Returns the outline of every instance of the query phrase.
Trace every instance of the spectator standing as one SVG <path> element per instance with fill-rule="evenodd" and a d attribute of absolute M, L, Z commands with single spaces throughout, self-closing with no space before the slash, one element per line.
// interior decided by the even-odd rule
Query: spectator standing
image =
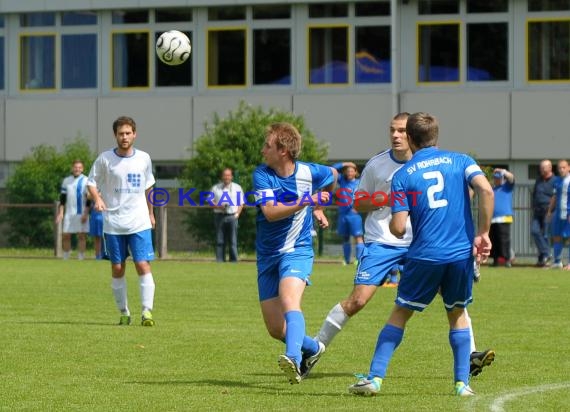
<path fill-rule="evenodd" d="M 233 182 L 233 172 L 231 168 L 225 168 L 220 175 L 221 181 L 217 184 L 213 186 L 211 190 L 214 194 L 214 218 L 216 237 L 216 262 L 223 262 L 226 260 L 225 253 L 226 247 L 229 248 L 229 261 L 233 262 L 237 262 L 238 258 L 237 243 L 238 219 L 243 209 L 243 188 L 238 184 Z"/>
<path fill-rule="evenodd" d="M 351 237 L 353 237 L 355 242 L 355 264 L 359 261 L 362 253 L 364 249 L 362 217 L 354 207 L 354 196 L 360 182 L 357 166 L 352 162 L 339 162 L 331 166 L 339 172 L 338 187 L 337 192 L 339 199 L 337 226 L 337 232 L 343 241 L 343 264 L 347 265 L 351 263 L 352 251 Z"/>
<path fill-rule="evenodd" d="M 563 269 L 563 264 L 561 258 L 564 245 L 570 238 L 570 167 L 567 160 L 559 160 L 557 167 L 559 175 L 554 185 L 554 193 L 551 200 L 547 214 L 547 218 L 551 223 L 551 231 L 553 246 L 554 261 L 550 267 L 554 269 Z M 569 250 L 569 260 L 565 270 L 570 270 L 570 247 Z"/>
<path fill-rule="evenodd" d="M 515 183 L 515 178 L 513 174 L 506 169 L 498 168 L 494 168 L 493 173 L 494 211 L 490 231 L 490 238 L 493 246 L 491 253 L 493 260 L 493 266 L 497 266 L 504 261 L 505 267 L 512 267 L 511 236 L 511 228 L 513 221 L 513 191 Z"/>
<path fill-rule="evenodd" d="M 548 265 L 551 259 L 549 239 L 549 230 L 546 217 L 554 190 L 554 185 L 556 178 L 552 170 L 552 164 L 550 160 L 546 159 L 540 162 L 539 169 L 539 175 L 534 184 L 532 192 L 532 211 L 531 234 L 534 240 L 538 253 L 538 258 L 535 266 L 542 267 Z"/>
<path fill-rule="evenodd" d="M 72 164 L 71 175 L 67 177 L 62 181 L 60 195 L 60 202 L 56 219 L 56 225 L 63 221 L 62 239 L 63 259 L 69 259 L 71 252 L 71 240 L 72 234 L 77 234 L 78 250 L 78 259 L 83 261 L 86 248 L 86 235 L 89 229 L 88 215 L 85 208 L 87 192 L 86 188 L 87 178 L 83 173 L 84 169 L 84 163 L 80 160 L 74 160 Z"/>

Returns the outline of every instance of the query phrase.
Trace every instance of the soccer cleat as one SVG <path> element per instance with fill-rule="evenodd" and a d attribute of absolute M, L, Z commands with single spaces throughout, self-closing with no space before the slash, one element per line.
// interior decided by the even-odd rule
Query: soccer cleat
<path fill-rule="evenodd" d="M 386 288 L 396 288 L 398 287 L 398 283 L 397 282 L 395 283 L 390 281 L 381 285 L 381 287 Z"/>
<path fill-rule="evenodd" d="M 475 392 L 470 388 L 470 386 L 461 381 L 457 381 L 455 385 L 454 392 L 456 396 L 462 396 L 460 397 L 469 396 L 474 396 Z"/>
<path fill-rule="evenodd" d="M 551 266 L 545 267 L 548 269 L 563 269 L 563 265 L 562 262 L 555 262 L 550 265 Z"/>
<path fill-rule="evenodd" d="M 376 377 L 370 380 L 364 375 L 357 374 L 355 375 L 359 380 L 354 384 L 349 386 L 348 391 L 352 394 L 364 396 L 373 396 L 379 393 L 381 388 L 382 382 L 382 378 Z"/>
<path fill-rule="evenodd" d="M 325 345 L 321 342 L 317 340 L 318 346 L 318 351 L 314 354 L 310 356 L 303 355 L 300 366 L 300 374 L 302 379 L 306 378 L 309 374 L 312 369 L 316 364 L 324 353 L 326 349 Z"/>
<path fill-rule="evenodd" d="M 480 264 L 479 264 L 476 262 L 474 262 L 474 276 L 473 281 L 475 282 L 479 282 L 481 274 L 480 273 Z"/>
<path fill-rule="evenodd" d="M 127 326 L 131 324 L 131 319 L 130 315 L 121 315 L 119 323 L 119 325 L 123 326 Z"/>
<path fill-rule="evenodd" d="M 142 317 L 141 324 L 143 326 L 154 326 L 155 324 L 154 320 L 153 319 L 152 314 L 150 311 L 146 310 L 142 313 Z"/>
<path fill-rule="evenodd" d="M 295 361 L 285 355 L 280 355 L 278 359 L 278 364 L 280 368 L 284 373 L 288 379 L 291 384 L 299 384 L 302 379 L 300 370 Z"/>
<path fill-rule="evenodd" d="M 470 358 L 470 375 L 475 376 L 479 375 L 482 371 L 483 367 L 491 365 L 495 358 L 495 351 L 491 349 L 489 349 L 480 352 L 476 351 L 471 353 Z"/>

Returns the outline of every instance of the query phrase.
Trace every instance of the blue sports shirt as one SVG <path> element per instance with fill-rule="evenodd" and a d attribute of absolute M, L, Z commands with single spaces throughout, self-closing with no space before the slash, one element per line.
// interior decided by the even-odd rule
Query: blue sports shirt
<path fill-rule="evenodd" d="M 265 165 L 260 166 L 253 172 L 253 183 L 255 194 L 255 202 L 258 207 L 256 221 L 257 232 L 256 237 L 256 248 L 258 256 L 275 256 L 293 251 L 297 248 L 306 247 L 312 249 L 312 237 L 311 232 L 313 225 L 311 195 L 320 189 L 330 185 L 334 180 L 334 176 L 330 167 L 312 163 L 299 162 L 295 163 L 295 171 L 291 176 L 283 177 L 276 174 L 274 170 Z M 276 200 L 283 203 L 291 202 L 291 205 L 301 202 L 308 205 L 292 215 L 277 221 L 268 222 L 259 205 Z"/>
<path fill-rule="evenodd" d="M 566 220 L 570 214 L 570 175 L 564 177 L 558 177 L 554 184 L 554 193 L 556 196 L 556 207 L 554 215 L 556 219 Z"/>
<path fill-rule="evenodd" d="M 338 188 L 336 192 L 337 196 L 338 205 L 338 213 L 342 215 L 343 214 L 351 213 L 353 208 L 354 199 L 354 195 L 358 188 L 359 187 L 360 179 L 356 178 L 352 180 L 347 180 L 341 172 L 344 164 L 341 162 L 333 164 L 332 167 L 339 171 L 339 175 L 337 183 Z"/>
<path fill-rule="evenodd" d="M 434 146 L 418 150 L 410 160 L 394 175 L 391 188 L 393 199 L 392 212 L 409 211 L 413 235 L 407 258 L 438 263 L 448 263 L 469 258 L 472 254 L 474 235 L 474 228 L 470 206 L 469 185 L 473 177 L 484 173 L 472 158 L 464 154 L 440 150 Z"/>

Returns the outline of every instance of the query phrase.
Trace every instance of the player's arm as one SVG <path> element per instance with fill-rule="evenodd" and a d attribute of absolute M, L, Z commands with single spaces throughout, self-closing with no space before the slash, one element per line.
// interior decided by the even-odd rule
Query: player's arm
<path fill-rule="evenodd" d="M 557 196 L 555 192 L 551 198 L 550 197 L 549 207 L 548 205 L 546 216 L 547 220 L 550 220 L 553 212 L 554 211 L 557 199 Z"/>
<path fill-rule="evenodd" d="M 57 213 L 55 220 L 56 224 L 59 224 L 63 219 L 65 206 L 67 198 L 67 194 L 62 192 L 61 194 L 60 192 L 59 203 Z"/>
<path fill-rule="evenodd" d="M 489 238 L 489 233 L 494 206 L 494 192 L 488 180 L 482 173 L 473 177 L 470 183 L 478 198 L 478 209 L 479 213 L 477 233 L 474 242 L 474 252 L 478 263 L 483 262 L 486 260 L 490 253 L 491 247 L 491 242 Z"/>
<path fill-rule="evenodd" d="M 390 231 L 394 236 L 400 239 L 403 238 L 406 232 L 406 226 L 407 220 L 409 213 L 408 211 L 402 211 L 398 212 L 392 213 L 392 217 L 389 225 Z"/>
<path fill-rule="evenodd" d="M 145 197 L 147 205 L 149 215 L 152 227 L 153 229 L 155 226 L 154 206 L 152 203 L 149 199 L 149 195 L 153 188 L 152 186 L 145 190 Z"/>
<path fill-rule="evenodd" d="M 376 192 L 372 193 L 372 194 L 362 190 L 356 190 L 354 198 L 354 209 L 361 213 L 367 213 L 376 210 L 389 204 L 389 199 L 387 194 L 383 192 Z"/>
<path fill-rule="evenodd" d="M 92 200 L 93 204 L 93 208 L 98 211 L 102 211 L 106 210 L 106 206 L 96 186 L 93 185 L 88 182 L 87 187 L 88 193 Z"/>

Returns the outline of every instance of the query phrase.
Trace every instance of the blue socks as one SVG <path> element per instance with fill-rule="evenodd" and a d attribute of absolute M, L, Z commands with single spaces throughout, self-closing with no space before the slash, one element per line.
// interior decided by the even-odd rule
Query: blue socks
<path fill-rule="evenodd" d="M 554 242 L 553 245 L 554 263 L 559 263 L 561 262 L 561 258 L 563 247 L 563 243 L 561 242 Z"/>
<path fill-rule="evenodd" d="M 343 243 L 343 254 L 345 263 L 349 264 L 350 263 L 351 255 L 351 249 L 352 245 L 351 245 L 350 241 L 346 241 L 344 242 Z"/>
<path fill-rule="evenodd" d="M 470 335 L 469 328 L 463 329 L 452 329 L 449 333 L 449 341 L 453 352 L 454 362 L 454 374 L 455 382 L 462 381 L 467 385 L 469 381 L 470 363 Z"/>
<path fill-rule="evenodd" d="M 386 324 L 379 334 L 373 358 L 371 363 L 370 370 L 368 377 L 370 380 L 376 377 L 384 378 L 385 376 L 387 367 L 395 350 L 399 345 L 403 338 L 404 330 L 389 324 Z"/>
<path fill-rule="evenodd" d="M 302 358 L 302 349 L 305 338 L 305 320 L 301 311 L 290 311 L 285 313 L 286 329 L 285 343 L 286 345 L 286 356 L 295 361 L 299 366 Z M 315 345 L 317 345 L 315 341 Z"/>

